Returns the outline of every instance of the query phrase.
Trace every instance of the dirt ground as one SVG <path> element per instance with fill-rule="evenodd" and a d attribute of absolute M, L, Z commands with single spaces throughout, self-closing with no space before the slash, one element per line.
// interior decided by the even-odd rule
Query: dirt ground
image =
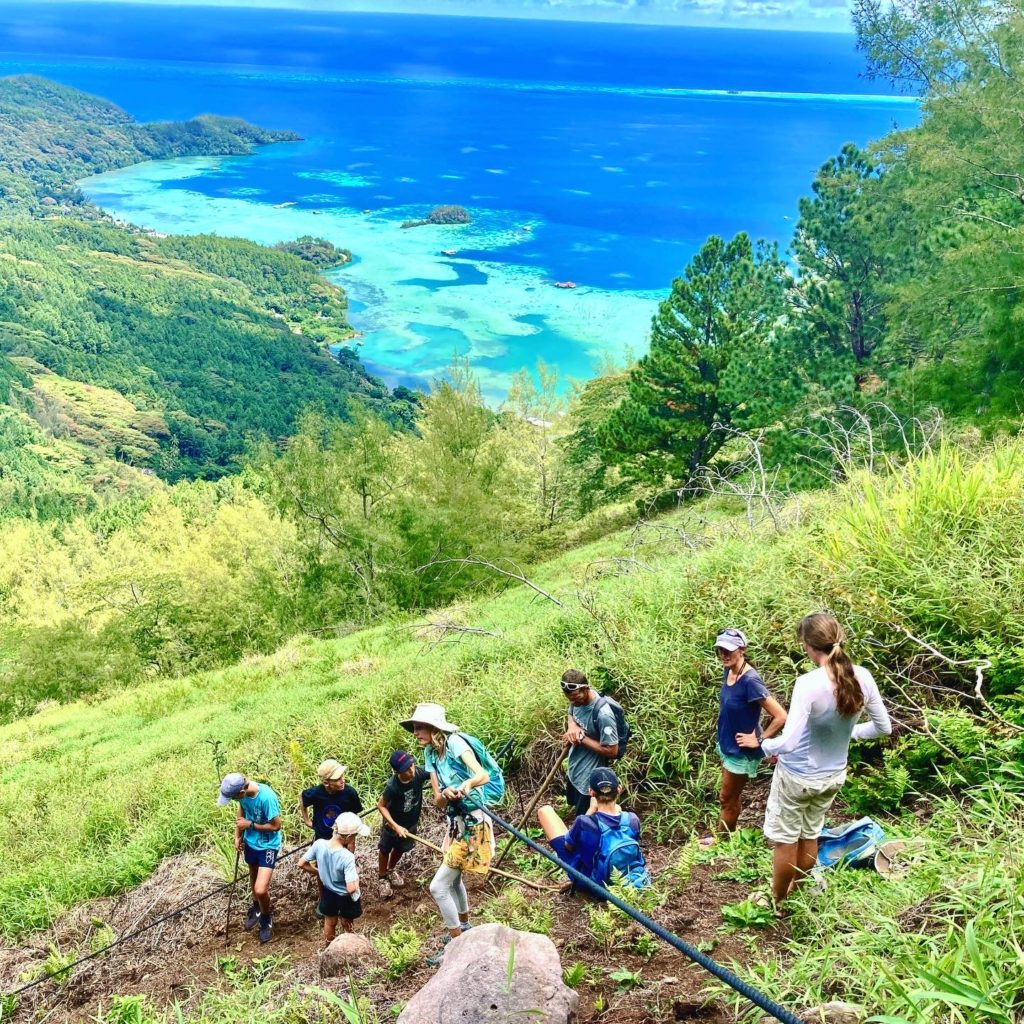
<path fill-rule="evenodd" d="M 295 855 L 280 865 L 273 879 L 274 937 L 266 946 L 241 928 L 247 899 L 243 890 L 234 898 L 230 933 L 225 937 L 226 893 L 220 894 L 70 972 L 60 983 L 49 979 L 19 997 L 11 1021 L 92 1022 L 115 994 L 147 994 L 156 1006 L 179 1004 L 184 1014 L 195 1008 L 207 989 L 225 984 L 217 959 L 233 955 L 244 963 L 271 955 L 287 957 L 293 983 L 339 987 L 320 978 L 318 956 L 323 944 L 315 914 L 316 892 L 313 880 L 299 871 Z M 541 901 L 552 911 L 551 937 L 560 953 L 563 968 L 580 963 L 587 968 L 588 981 L 580 984 L 580 1024 L 601 1020 L 624 1024 L 698 1020 L 714 1023 L 734 1019 L 734 1013 L 705 991 L 711 976 L 660 940 L 645 957 L 631 948 L 638 926 L 607 952 L 588 931 L 584 897 L 522 889 L 533 908 Z M 53 953 L 81 955 L 164 915 L 177 906 L 210 892 L 224 881 L 199 856 L 185 855 L 167 859 L 147 882 L 128 893 L 75 908 L 49 930 L 16 947 L 0 947 L 0 992 L 12 992 Z M 726 966 L 733 960 L 742 965 L 785 938 L 784 924 L 752 933 L 723 933 L 720 906 L 745 899 L 751 885 L 717 879 L 715 865 L 697 864 L 684 888 L 651 915 L 660 923 Z M 360 862 L 365 908 L 356 930 L 369 934 L 386 930 L 398 920 L 409 920 L 420 930 L 431 929 L 424 957 L 440 947 L 442 923 L 426 887 L 438 861 L 434 853 L 419 847 L 402 861 L 407 884 L 385 902 L 375 894 L 376 852 L 374 840 L 367 840 Z M 408 1000 L 434 973 L 422 960 L 395 982 L 384 982 L 367 974 L 364 989 L 387 1021 L 391 1006 Z M 768 785 L 760 780 L 749 788 L 741 825 L 759 826 Z M 680 847 L 643 844 L 653 877 L 677 860 Z M 492 878 L 467 880 L 473 910 L 510 883 Z M 627 992 L 607 974 L 620 968 L 640 973 L 641 985 Z M 423 835 L 440 841 L 438 817 L 430 814 L 433 836 L 424 815 Z M 503 867 L 516 871 L 510 860 Z"/>

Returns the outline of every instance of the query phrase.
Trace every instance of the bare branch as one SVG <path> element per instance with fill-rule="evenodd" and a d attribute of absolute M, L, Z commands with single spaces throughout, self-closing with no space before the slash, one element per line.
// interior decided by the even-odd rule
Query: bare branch
<path fill-rule="evenodd" d="M 509 560 L 512 569 L 507 571 L 489 560 L 472 557 L 463 558 L 451 558 L 435 559 L 418 567 L 413 571 L 418 573 L 435 566 L 447 565 L 459 568 L 465 568 L 471 566 L 478 566 L 486 568 L 509 580 L 523 584 L 540 596 L 550 601 L 560 608 L 564 608 L 564 603 L 526 577 L 520 568 L 514 563 Z"/>

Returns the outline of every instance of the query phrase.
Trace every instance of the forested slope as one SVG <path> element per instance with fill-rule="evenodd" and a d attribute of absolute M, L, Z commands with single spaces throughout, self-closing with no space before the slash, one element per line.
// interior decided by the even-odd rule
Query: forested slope
<path fill-rule="evenodd" d="M 344 293 L 318 275 L 317 266 L 337 249 L 310 239 L 295 251 L 314 253 L 310 259 L 243 241 L 210 237 L 162 238 L 114 225 L 80 195 L 74 182 L 82 176 L 146 159 L 192 154 L 243 154 L 255 145 L 297 139 L 292 132 L 265 131 L 238 120 L 204 116 L 190 122 L 141 125 L 112 103 L 31 75 L 0 80 L 0 405 L 1 515 L 62 516 L 140 486 L 130 467 L 154 472 L 165 479 L 214 477 L 235 469 L 248 444 L 262 437 L 281 439 L 293 433 L 299 412 L 312 405 L 345 419 L 354 396 L 389 419 L 388 390 L 364 371 L 351 351 L 333 357 L 327 346 L 350 337 Z"/>

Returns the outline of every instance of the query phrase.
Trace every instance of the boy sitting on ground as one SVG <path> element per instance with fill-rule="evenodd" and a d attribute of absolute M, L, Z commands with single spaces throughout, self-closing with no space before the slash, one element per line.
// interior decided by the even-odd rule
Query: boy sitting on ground
<path fill-rule="evenodd" d="M 316 839 L 302 858 L 298 867 L 304 872 L 318 878 L 322 888 L 319 910 L 323 917 L 323 936 L 326 945 L 335 938 L 339 921 L 342 932 L 352 932 L 354 920 L 363 914 L 355 854 L 356 836 L 369 836 L 370 830 L 354 813 L 346 812 L 338 816 L 333 825 L 333 834 L 330 840 Z"/>
<path fill-rule="evenodd" d="M 394 772 L 376 806 L 383 820 L 379 843 L 378 882 L 378 894 L 382 900 L 392 896 L 392 887 L 402 887 L 405 881 L 396 869 L 401 856 L 415 847 L 415 841 L 408 835 L 417 831 L 422 810 L 423 787 L 429 780 L 429 774 L 417 764 L 414 757 L 404 749 L 392 753 L 389 762 Z"/>
<path fill-rule="evenodd" d="M 607 767 L 598 767 L 589 776 L 589 793 L 597 807 L 590 813 L 578 815 L 570 830 L 550 805 L 542 806 L 538 812 L 538 819 L 553 850 L 563 861 L 601 886 L 608 886 L 616 872 L 622 881 L 639 889 L 651 884 L 639 845 L 640 823 L 636 813 L 623 811 L 617 802 L 623 788 L 613 770 Z M 576 886 L 570 881 L 563 886 L 563 891 L 570 891 Z"/>

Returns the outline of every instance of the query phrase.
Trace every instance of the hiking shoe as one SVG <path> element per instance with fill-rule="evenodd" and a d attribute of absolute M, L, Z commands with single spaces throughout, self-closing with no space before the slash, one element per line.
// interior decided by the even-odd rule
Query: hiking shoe
<path fill-rule="evenodd" d="M 392 886 L 387 877 L 379 877 L 377 884 L 377 897 L 382 900 L 387 900 L 392 898 L 393 894 Z"/>
<path fill-rule="evenodd" d="M 467 931 L 473 927 L 472 923 L 466 922 L 461 922 L 460 926 L 463 933 Z"/>
<path fill-rule="evenodd" d="M 245 930 L 251 930 L 258 922 L 260 918 L 260 909 L 258 903 L 253 903 L 248 909 L 244 923 Z"/>
<path fill-rule="evenodd" d="M 392 869 L 387 876 L 392 886 L 396 888 L 400 888 L 404 887 L 405 883 L 404 877 L 395 869 Z"/>
<path fill-rule="evenodd" d="M 442 963 L 446 949 L 446 945 L 442 945 L 442 947 L 434 954 L 426 958 L 425 963 L 431 967 L 438 967 Z"/>
<path fill-rule="evenodd" d="M 260 943 L 265 943 L 271 940 L 272 934 L 272 915 L 267 915 L 259 914 L 259 939 Z"/>

